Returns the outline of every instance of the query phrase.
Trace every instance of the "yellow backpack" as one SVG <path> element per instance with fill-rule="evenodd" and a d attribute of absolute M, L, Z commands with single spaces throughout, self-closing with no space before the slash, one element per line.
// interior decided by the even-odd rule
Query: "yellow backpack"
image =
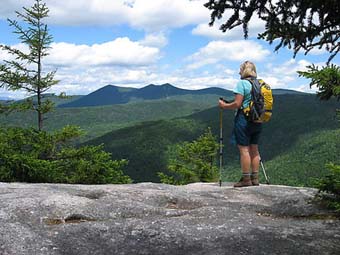
<path fill-rule="evenodd" d="M 242 109 L 244 114 L 248 121 L 261 123 L 264 122 L 268 122 L 271 118 L 272 114 L 273 102 L 273 98 L 272 91 L 269 85 L 262 80 L 253 78 L 246 79 L 252 84 L 251 94 L 251 98 L 250 102 L 248 106 Z"/>

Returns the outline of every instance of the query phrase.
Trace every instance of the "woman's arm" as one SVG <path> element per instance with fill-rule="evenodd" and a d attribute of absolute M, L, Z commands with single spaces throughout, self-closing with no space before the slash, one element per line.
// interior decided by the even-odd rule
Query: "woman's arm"
<path fill-rule="evenodd" d="M 223 100 L 219 100 L 219 107 L 223 109 L 239 109 L 242 105 L 243 100 L 244 96 L 240 94 L 235 94 L 235 98 L 233 102 L 229 103 L 224 102 Z"/>

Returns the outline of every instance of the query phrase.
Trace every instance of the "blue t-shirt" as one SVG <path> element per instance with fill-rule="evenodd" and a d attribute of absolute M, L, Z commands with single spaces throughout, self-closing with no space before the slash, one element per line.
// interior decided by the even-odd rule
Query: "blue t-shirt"
<path fill-rule="evenodd" d="M 251 98 L 251 90 L 252 86 L 250 82 L 247 80 L 240 80 L 237 84 L 235 89 L 232 91 L 236 94 L 240 94 L 244 96 L 242 106 L 243 108 L 247 107 L 250 102 Z"/>

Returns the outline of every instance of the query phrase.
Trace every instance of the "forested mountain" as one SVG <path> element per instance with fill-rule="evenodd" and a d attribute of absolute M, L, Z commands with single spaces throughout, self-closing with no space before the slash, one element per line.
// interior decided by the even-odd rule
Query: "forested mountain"
<path fill-rule="evenodd" d="M 142 121 L 147 121 L 165 119 L 169 119 L 189 115 L 203 110 L 217 104 L 217 96 L 210 95 L 204 96 L 196 95 L 198 96 L 180 96 L 178 98 L 138 102 L 127 104 L 112 105 L 93 107 L 69 108 L 56 108 L 51 112 L 46 115 L 44 129 L 51 131 L 59 129 L 67 125 L 75 125 L 86 131 L 86 136 L 81 140 L 85 140 L 99 136 L 116 129 L 134 125 Z M 29 112 L 23 112 L 13 113 L 9 115 L 0 115 L 0 124 L 9 126 L 36 127 L 36 114 L 33 110 Z"/>
<path fill-rule="evenodd" d="M 210 88 L 198 90 L 189 90 L 177 88 L 172 85 L 167 83 L 162 85 L 155 85 L 151 84 L 142 88 L 138 89 L 134 88 L 127 88 L 110 85 L 101 88 L 75 101 L 60 105 L 60 107 L 80 107 L 97 106 L 119 104 L 124 104 L 132 101 L 151 100 L 166 98 L 181 95 L 192 95 L 213 94 L 222 96 L 226 97 L 232 95 L 232 92 L 219 88 Z"/>
<path fill-rule="evenodd" d="M 167 99 L 179 96 L 190 95 L 194 96 L 201 95 L 216 95 L 216 97 L 231 97 L 234 95 L 231 91 L 220 88 L 214 87 L 196 90 L 190 90 L 178 88 L 168 83 L 161 85 L 157 85 L 151 84 L 140 89 L 120 87 L 111 85 L 108 85 L 97 90 L 87 95 L 72 101 L 61 104 L 58 106 L 63 108 L 70 107 L 83 107 L 98 106 L 120 104 L 125 104 L 130 102 L 148 100 Z M 291 90 L 279 89 L 274 89 L 273 94 L 304 94 L 304 93 Z"/>
<path fill-rule="evenodd" d="M 103 136 L 90 141 L 89 144 L 104 144 L 105 149 L 111 153 L 114 159 L 124 158 L 129 160 L 126 174 L 130 175 L 136 182 L 145 181 L 158 181 L 157 172 L 166 170 L 167 160 L 171 154 L 176 143 L 193 140 L 203 133 L 210 126 L 214 134 L 219 135 L 219 110 L 216 106 L 184 118 L 141 123 L 136 126 L 126 128 L 111 132 Z M 275 101 L 273 118 L 269 123 L 265 124 L 260 147 L 262 158 L 267 161 L 273 160 L 281 155 L 286 155 L 295 150 L 299 144 L 301 137 L 312 138 L 307 135 L 318 134 L 328 130 L 336 130 L 340 127 L 335 117 L 335 109 L 338 104 L 335 100 L 327 102 L 321 102 L 313 95 L 286 94 L 276 96 Z M 238 154 L 236 148 L 228 143 L 232 127 L 233 117 L 233 112 L 224 110 L 224 159 L 226 167 L 238 167 Z M 309 150 L 314 151 L 322 150 L 323 154 L 333 155 L 334 161 L 338 158 L 334 153 L 328 152 L 327 146 L 311 146 Z M 326 158 L 320 158 L 317 162 L 317 168 L 323 168 Z M 305 169 L 305 164 L 301 163 L 299 166 L 295 166 L 296 171 L 300 171 L 301 168 Z M 334 142 L 339 146 L 340 138 Z M 325 143 L 320 139 L 319 143 Z M 329 150 L 334 150 L 333 146 Z M 280 164 L 285 164 L 282 160 Z"/>

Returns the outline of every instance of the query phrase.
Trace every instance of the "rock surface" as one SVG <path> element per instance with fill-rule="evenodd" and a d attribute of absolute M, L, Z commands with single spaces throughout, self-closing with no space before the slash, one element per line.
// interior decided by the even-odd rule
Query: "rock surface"
<path fill-rule="evenodd" d="M 0 255 L 41 254 L 52 255 L 95 254 L 211 254 L 340 254 L 340 221 L 310 202 L 316 191 L 315 189 L 265 185 L 235 189 L 229 183 L 221 187 L 212 183 L 197 183 L 178 187 L 169 185 L 149 183 L 122 185 L 77 185 L 0 183 Z"/>

